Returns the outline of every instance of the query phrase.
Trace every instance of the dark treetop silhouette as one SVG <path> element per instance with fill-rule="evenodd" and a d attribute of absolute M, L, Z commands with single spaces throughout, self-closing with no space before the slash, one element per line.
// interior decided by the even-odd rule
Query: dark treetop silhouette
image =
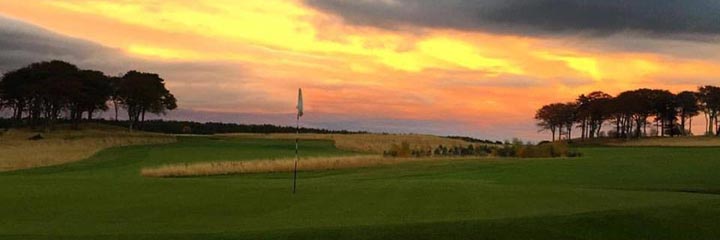
<path fill-rule="evenodd" d="M 0 109 L 5 108 L 11 109 L 12 117 L 17 124 L 25 124 L 33 127 L 44 126 L 46 130 L 52 129 L 54 123 L 64 117 L 73 122 L 75 126 L 81 121 L 85 112 L 89 121 L 95 112 L 108 110 L 107 102 L 111 101 L 115 105 L 116 113 L 119 106 L 127 110 L 130 121 L 129 126 L 131 130 L 137 125 L 142 125 L 146 112 L 161 114 L 177 108 L 176 99 L 165 87 L 163 79 L 156 74 L 131 71 L 120 77 L 110 78 L 100 71 L 88 70 L 82 70 L 72 64 L 54 59 L 53 61 L 34 63 L 22 68 L 5 73 L 0 80 Z"/>
<path fill-rule="evenodd" d="M 645 136 L 657 135 L 664 136 L 691 135 L 692 118 L 704 112 L 706 121 L 706 135 L 720 136 L 720 125 L 718 119 L 720 112 L 720 87 L 712 86 L 703 86 L 698 88 L 698 92 L 685 91 L 675 94 L 667 90 L 651 89 L 646 88 L 623 92 L 615 97 L 599 91 L 579 96 L 575 102 L 563 103 L 555 103 L 544 106 L 538 110 L 535 116 L 541 131 L 549 130 L 552 134 L 552 141 L 556 140 L 556 132 L 560 139 L 572 139 L 571 130 L 576 127 L 581 130 L 581 139 L 594 138 L 603 136 L 619 138 L 639 138 Z M 613 124 L 615 129 L 609 129 L 607 133 L 600 131 L 605 123 Z M 648 133 L 648 123 L 654 123 L 655 133 Z"/>

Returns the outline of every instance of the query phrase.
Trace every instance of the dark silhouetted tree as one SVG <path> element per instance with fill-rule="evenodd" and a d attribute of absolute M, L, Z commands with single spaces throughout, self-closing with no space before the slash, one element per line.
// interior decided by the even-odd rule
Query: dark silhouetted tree
<path fill-rule="evenodd" d="M 83 70 L 79 72 L 82 85 L 80 96 L 82 96 L 82 100 L 78 102 L 80 108 L 78 120 L 82 118 L 82 113 L 86 111 L 88 120 L 92 120 L 93 114 L 97 111 L 106 111 L 108 108 L 107 103 L 113 93 L 112 85 L 107 76 L 102 72 L 90 70 Z"/>
<path fill-rule="evenodd" d="M 576 121 L 577 104 L 573 103 L 555 103 L 553 104 L 545 105 L 536 112 L 535 118 L 538 122 L 537 125 L 541 128 L 540 131 L 549 130 L 552 134 L 552 140 L 556 141 L 556 131 L 558 134 L 558 139 L 570 139 L 573 126 Z"/>
<path fill-rule="evenodd" d="M 677 110 L 680 117 L 680 121 L 682 132 L 680 132 L 684 135 L 692 134 L 692 118 L 700 114 L 700 110 L 699 101 L 696 93 L 691 91 L 683 91 L 676 95 Z M 686 126 L 686 121 L 689 121 L 689 126 Z"/>
<path fill-rule="evenodd" d="M 579 96 L 576 102 L 578 106 L 577 118 L 582 131 L 581 138 L 593 138 L 599 134 L 605 121 L 610 118 L 609 104 L 612 99 L 612 96 L 601 91 L 597 91 L 589 94 Z"/>
<path fill-rule="evenodd" d="M 720 112 L 720 87 L 712 86 L 703 86 L 700 87 L 697 95 L 700 103 L 700 108 L 705 114 L 706 119 L 706 123 L 707 135 L 720 135 L 720 124 L 718 124 L 718 115 Z"/>
<path fill-rule="evenodd" d="M 118 85 L 117 94 L 120 102 L 127 111 L 130 122 L 130 127 L 131 131 L 138 123 L 141 127 L 147 112 L 158 114 L 163 114 L 168 110 L 172 110 L 177 108 L 175 97 L 165 88 L 164 80 L 157 74 L 149 73 L 145 73 L 134 71 L 130 71 L 123 76 Z"/>
<path fill-rule="evenodd" d="M 115 106 L 117 119 L 117 105 L 124 105 L 128 110 L 133 124 L 144 119 L 145 113 L 163 114 L 165 111 L 177 108 L 175 97 L 165 88 L 164 81 L 157 74 L 143 73 L 131 71 L 121 78 L 107 78 L 103 72 L 91 70 L 82 70 L 71 64 L 66 62 L 55 60 L 51 61 L 34 63 L 22 68 L 4 73 L 0 79 L 0 103 L 3 107 L 11 109 L 13 122 L 24 124 L 35 127 L 44 122 L 45 129 L 49 130 L 57 120 L 64 116 L 76 126 L 83 119 L 83 115 L 87 112 L 87 119 L 92 120 L 94 114 L 99 111 L 106 111 L 108 101 L 112 101 Z"/>
<path fill-rule="evenodd" d="M 122 77 L 111 77 L 107 80 L 109 80 L 110 90 L 111 88 L 110 101 L 111 101 L 113 105 L 114 115 L 114 120 L 118 122 L 119 108 L 121 104 L 121 97 L 119 94 L 119 89 L 120 85 L 122 82 Z"/>
<path fill-rule="evenodd" d="M 540 127 L 540 131 L 545 131 L 547 130 L 551 132 L 552 136 L 552 141 L 555 141 L 557 129 L 562 126 L 558 120 L 559 119 L 556 115 L 558 111 L 557 110 L 561 105 L 556 103 L 554 104 L 550 104 L 544 106 L 538 110 L 535 115 L 535 119 L 538 121 L 537 126 Z"/>
<path fill-rule="evenodd" d="M 31 125 L 36 125 L 41 119 L 45 119 L 45 124 L 46 130 L 52 129 L 53 124 L 59 117 L 61 113 L 67 106 L 73 96 L 81 86 L 78 75 L 79 70 L 76 66 L 66 62 L 54 60 L 55 61 L 34 63 L 27 67 L 28 74 L 23 85 L 27 86 L 33 92 L 25 98 L 29 98 L 30 106 L 29 108 Z"/>
<path fill-rule="evenodd" d="M 657 124 L 660 128 L 659 133 L 663 136 L 667 135 L 674 136 L 677 132 L 675 128 L 677 119 L 677 108 L 676 99 L 675 95 L 670 92 L 666 90 L 652 90 L 650 97 L 650 101 L 652 102 L 653 110 Z"/>

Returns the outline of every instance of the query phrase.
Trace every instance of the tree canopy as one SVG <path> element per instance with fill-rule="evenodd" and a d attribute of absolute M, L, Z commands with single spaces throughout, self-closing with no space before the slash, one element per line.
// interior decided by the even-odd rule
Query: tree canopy
<path fill-rule="evenodd" d="M 575 102 L 567 103 L 552 103 L 541 107 L 536 113 L 535 118 L 541 131 L 551 131 L 553 142 L 557 131 L 561 138 L 570 139 L 572 128 L 580 128 L 583 133 L 579 134 L 581 139 L 604 136 L 620 138 L 636 138 L 655 135 L 662 136 L 691 135 L 692 118 L 704 112 L 706 120 L 706 135 L 720 135 L 720 124 L 718 120 L 720 113 L 720 87 L 710 86 L 700 86 L 697 92 L 685 91 L 675 94 L 666 90 L 644 88 L 621 92 L 615 97 L 600 91 L 580 95 Z M 600 131 L 605 124 L 614 125 L 614 129 L 604 132 Z M 648 126 L 656 128 L 648 132 Z"/>
<path fill-rule="evenodd" d="M 177 109 L 176 99 L 164 85 L 164 81 L 158 74 L 130 71 L 121 77 L 109 77 L 101 71 L 80 69 L 76 66 L 67 62 L 54 60 L 36 63 L 5 73 L 0 80 L 0 107 L 12 109 L 12 117 L 18 124 L 26 124 L 32 127 L 43 126 L 47 129 L 51 129 L 54 122 L 63 117 L 75 123 L 80 122 L 87 113 L 87 119 L 92 119 L 96 112 L 109 110 L 108 103 L 113 101 L 116 112 L 119 106 L 127 110 L 129 118 L 135 123 L 144 120 L 144 113 L 163 114 L 168 110 Z"/>

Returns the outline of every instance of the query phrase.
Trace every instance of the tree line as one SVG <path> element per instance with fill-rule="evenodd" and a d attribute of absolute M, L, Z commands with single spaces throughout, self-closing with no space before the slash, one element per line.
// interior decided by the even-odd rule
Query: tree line
<path fill-rule="evenodd" d="M 260 133 L 264 134 L 275 133 L 294 133 L 298 131 L 302 133 L 331 134 L 363 134 L 369 132 L 363 131 L 334 130 L 302 127 L 298 129 L 294 126 L 283 126 L 267 124 L 240 124 L 232 123 L 210 122 L 179 121 L 171 120 L 153 119 L 155 120 L 147 120 L 143 125 L 143 131 L 152 132 L 172 134 L 194 134 L 207 135 L 229 133 Z M 111 121 L 97 120 L 98 123 L 125 127 L 129 127 L 130 121 Z"/>
<path fill-rule="evenodd" d="M 118 117 L 118 109 L 126 109 L 130 129 L 142 126 L 146 113 L 161 114 L 177 108 L 176 99 L 165 86 L 164 80 L 158 74 L 135 71 L 130 71 L 121 76 L 114 77 L 108 76 L 101 71 L 82 69 L 68 62 L 55 60 L 33 63 L 24 67 L 4 73 L 0 81 L 0 111 L 9 108 L 13 122 L 35 128 L 43 127 L 47 130 L 51 129 L 55 123 L 61 120 L 68 120 L 76 126 L 82 119 L 92 120 L 94 113 L 108 111 L 110 105 L 114 106 L 116 121 Z"/>
<path fill-rule="evenodd" d="M 693 118 L 703 113 L 705 118 L 705 135 L 720 136 L 720 124 L 719 120 L 720 106 L 720 87 L 712 86 L 700 86 L 697 91 L 685 91 L 675 94 L 667 90 L 642 88 L 623 92 L 615 96 L 599 91 L 581 95 L 573 102 L 548 104 L 537 110 L 535 116 L 541 131 L 549 131 L 552 135 L 552 140 L 561 139 L 571 139 L 573 129 L 579 129 L 581 139 L 603 137 L 626 138 L 638 138 L 646 136 L 685 136 L 693 134 L 691 130 Z M 604 126 L 609 126 L 608 131 L 602 131 Z"/>

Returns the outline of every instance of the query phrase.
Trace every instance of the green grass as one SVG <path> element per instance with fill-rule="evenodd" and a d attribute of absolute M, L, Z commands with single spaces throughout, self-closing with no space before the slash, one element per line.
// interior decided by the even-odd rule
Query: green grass
<path fill-rule="evenodd" d="M 295 195 L 290 194 L 291 174 L 262 174 L 193 178 L 144 178 L 139 175 L 140 168 L 168 163 L 291 157 L 294 152 L 294 141 L 215 138 L 181 138 L 179 142 L 165 145 L 124 147 L 106 150 L 87 160 L 67 165 L 18 171 L 0 174 L 0 239 L 425 239 L 717 239 L 720 235 L 720 148 L 582 148 L 585 157 L 572 159 L 541 159 L 531 160 L 503 159 L 499 161 L 471 160 L 405 164 L 375 168 L 300 173 L 299 192 Z M 332 156 L 357 154 L 336 150 L 330 141 L 303 141 L 300 148 L 304 156 Z"/>

